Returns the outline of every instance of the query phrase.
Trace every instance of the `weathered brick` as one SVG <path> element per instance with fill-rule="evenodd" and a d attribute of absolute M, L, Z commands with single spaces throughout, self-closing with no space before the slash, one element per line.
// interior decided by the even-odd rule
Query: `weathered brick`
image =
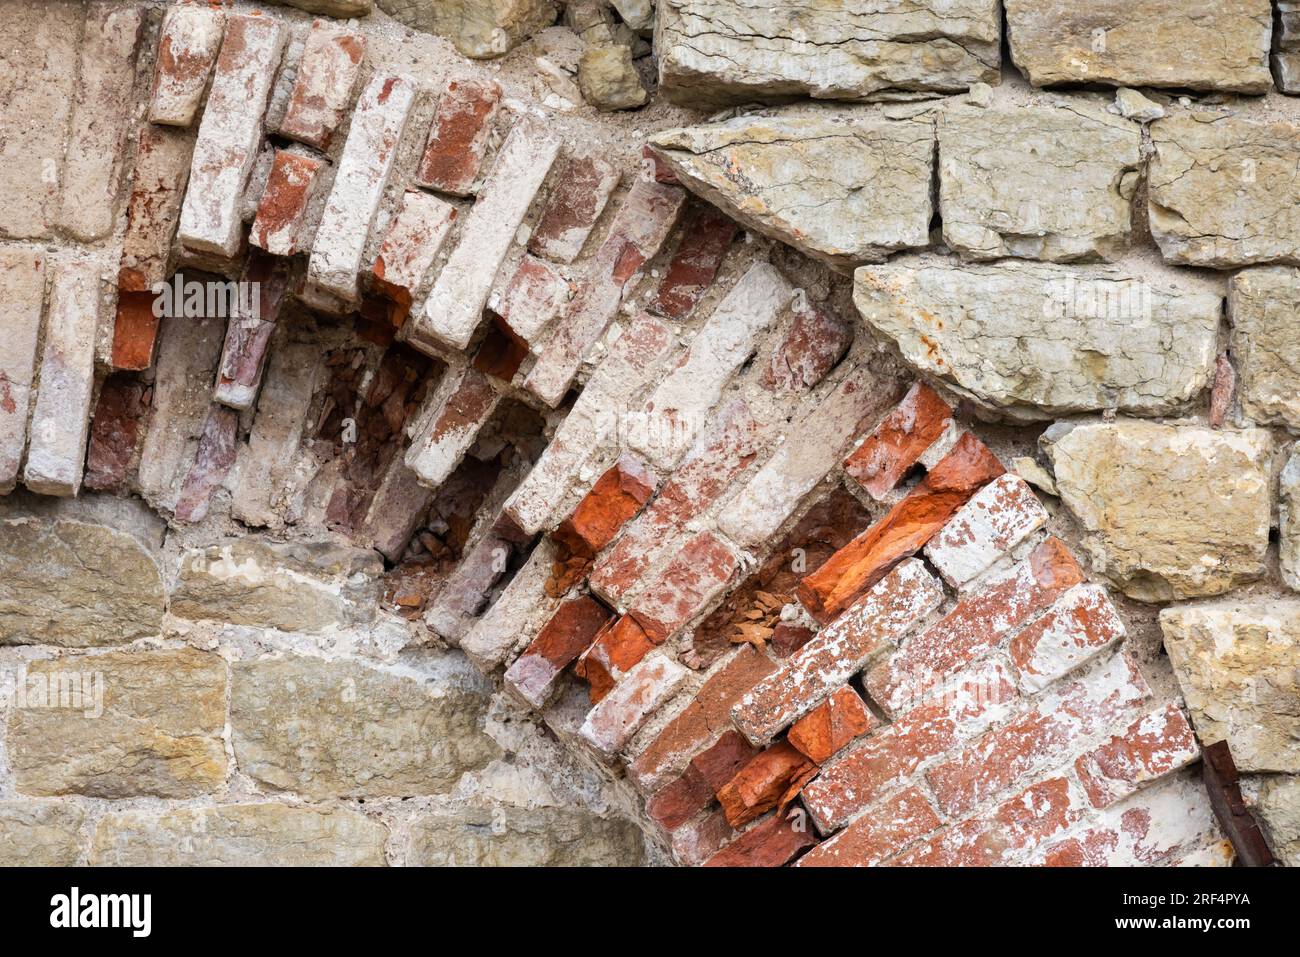
<path fill-rule="evenodd" d="M 820 777 L 804 790 L 803 801 L 821 832 L 826 834 L 845 825 L 863 809 L 904 785 L 922 765 L 981 731 L 1003 714 L 1008 704 L 1015 699 L 1015 689 L 1007 672 L 997 663 L 984 664 L 950 687 L 949 693 L 916 708 L 823 767 Z"/>
<path fill-rule="evenodd" d="M 58 225 L 76 239 L 87 242 L 105 238 L 112 232 L 122 164 L 121 157 L 135 107 L 133 96 L 137 54 L 144 23 L 143 10 L 102 2 L 89 3 L 80 45 L 79 83 L 65 155 L 63 193 Z"/>
<path fill-rule="evenodd" d="M 598 559 L 591 576 L 591 587 L 610 600 L 620 604 L 656 563 L 659 556 L 676 547 L 686 525 L 709 510 L 734 479 L 752 463 L 761 445 L 760 430 L 745 399 L 738 397 L 726 403 L 710 417 L 711 421 L 679 464 L 649 508 L 629 526 L 610 551 Z"/>
<path fill-rule="evenodd" d="M 556 262 L 570 263 L 579 255 L 620 179 L 619 171 L 611 164 L 593 155 L 586 154 L 569 157 L 555 175 L 546 206 L 530 238 L 529 249 L 537 255 Z"/>
<path fill-rule="evenodd" d="M 485 334 L 472 360 L 472 365 L 481 372 L 494 378 L 507 385 L 512 383 L 520 367 L 529 354 L 527 346 L 511 334 L 499 317 L 492 315 Z"/>
<path fill-rule="evenodd" d="M 1017 475 L 1009 473 L 998 477 L 974 495 L 925 547 L 925 555 L 948 584 L 959 587 L 969 582 L 1048 521 L 1049 516 L 1028 484 Z"/>
<path fill-rule="evenodd" d="M 869 731 L 878 723 L 859 694 L 850 687 L 844 687 L 833 693 L 816 708 L 794 723 L 788 734 L 788 741 L 817 765 L 825 762 L 853 740 Z"/>
<path fill-rule="evenodd" d="M 251 408 L 260 386 L 271 339 L 290 281 L 290 269 L 285 261 L 251 252 L 240 275 L 246 289 L 255 290 L 256 314 L 232 316 L 228 323 L 214 391 L 214 400 L 236 410 L 245 410 Z"/>
<path fill-rule="evenodd" d="M 563 603 L 524 652 L 505 673 L 505 683 L 536 709 L 543 707 L 550 695 L 560 674 L 592 643 L 611 617 L 610 611 L 591 597 L 582 596 Z"/>
<path fill-rule="evenodd" d="M 258 205 L 250 236 L 251 244 L 277 256 L 292 256 L 304 249 L 305 229 L 309 208 L 320 183 L 319 173 L 325 161 L 321 158 L 285 150 L 276 150 L 265 188 Z"/>
<path fill-rule="evenodd" d="M 671 168 L 655 150 L 648 145 L 643 148 L 641 164 L 644 176 L 659 183 L 669 185 L 681 185 L 680 181 Z"/>
<path fill-rule="evenodd" d="M 121 291 L 117 300 L 111 351 L 111 364 L 115 370 L 142 371 L 149 368 L 152 363 L 160 317 L 154 313 L 155 297 L 154 293 Z"/>
<path fill-rule="evenodd" d="M 170 273 L 168 268 L 173 237 L 176 230 L 189 177 L 195 138 L 193 132 L 143 124 L 139 132 L 118 281 L 121 291 L 146 292 L 156 283 L 164 281 Z"/>
<path fill-rule="evenodd" d="M 482 672 L 491 672 L 502 664 L 508 664 L 516 650 L 525 646 L 536 636 L 558 606 L 564 595 L 553 594 L 549 586 L 557 556 L 557 546 L 548 539 L 543 539 L 490 607 L 472 626 L 460 640 L 460 648 Z"/>
<path fill-rule="evenodd" d="M 151 390 L 134 375 L 119 373 L 109 376 L 102 385 L 91 424 L 85 473 L 83 484 L 86 488 L 121 493 L 125 491 L 128 474 L 143 435 L 144 421 L 149 411 Z"/>
<path fill-rule="evenodd" d="M 661 652 L 657 651 L 648 656 L 620 681 L 613 691 L 591 710 L 579 731 L 580 737 L 606 759 L 611 758 L 627 744 L 648 718 L 673 696 L 688 676 L 687 670 Z"/>
<path fill-rule="evenodd" d="M 524 384 L 526 389 L 549 406 L 556 407 L 568 391 L 586 354 L 601 339 L 623 302 L 625 293 L 637 284 L 647 263 L 656 255 L 676 223 L 686 199 L 684 190 L 639 179 L 627 194 L 610 227 L 609 235 L 591 258 L 571 300 L 561 314 L 555 335 L 550 338 Z"/>
<path fill-rule="evenodd" d="M 194 458 L 184 480 L 175 511 L 177 519 L 184 522 L 197 522 L 206 517 L 212 495 L 217 487 L 224 481 L 235 461 L 238 426 L 238 412 L 215 403 L 210 409 Z"/>
<path fill-rule="evenodd" d="M 39 386 L 31 416 L 29 443 L 23 479 L 26 488 L 44 495 L 75 496 L 81 486 L 94 382 L 94 359 L 97 334 L 107 317 L 99 268 L 92 263 L 70 263 L 60 266 L 54 274 L 40 367 Z"/>
<path fill-rule="evenodd" d="M 919 838 L 940 826 L 940 819 L 922 793 L 913 787 L 883 802 L 860 817 L 842 831 L 821 844 L 797 862 L 799 867 L 862 867 L 875 865 L 894 855 Z"/>
<path fill-rule="evenodd" d="M 791 425 L 783 442 L 719 515 L 717 524 L 735 543 L 752 550 L 766 543 L 796 510 L 803 499 L 840 460 L 846 446 L 883 412 L 884 408 L 897 399 L 896 383 L 881 378 L 866 367 L 859 367 L 843 378 L 831 392 Z"/>
<path fill-rule="evenodd" d="M 691 759 L 688 766 L 707 783 L 715 795 L 761 752 L 735 730 L 729 729 L 723 733 L 713 745 Z"/>
<path fill-rule="evenodd" d="M 1084 744 L 1088 738 L 1101 732 L 1150 695 L 1145 681 L 1125 654 L 1116 654 L 1108 663 L 1042 698 L 1036 706 L 999 729 L 991 731 L 961 753 L 929 769 L 925 776 L 940 807 L 950 816 L 962 814 L 984 800 L 997 794 L 1016 780 Z"/>
<path fill-rule="evenodd" d="M 1082 571 L 1061 541 L 1051 537 L 1022 562 L 989 580 L 979 591 L 962 599 L 942 620 L 908 641 L 893 657 L 869 672 L 865 689 L 889 713 L 898 713 L 920 702 L 933 689 L 980 656 L 1003 642 L 1016 627 L 1053 603 L 1065 591 L 1083 580 Z"/>
<path fill-rule="evenodd" d="M 780 621 L 775 627 L 769 641 L 772 652 L 779 658 L 788 658 L 814 638 L 816 634 L 810 627 Z"/>
<path fill-rule="evenodd" d="M 537 126 L 522 122 L 514 128 L 501 149 L 479 197 L 466 218 L 459 243 L 443 267 L 429 295 L 423 313 L 414 318 L 408 341 L 427 352 L 439 346 L 460 350 L 466 349 L 478 328 L 496 275 L 515 241 L 516 234 L 559 151 L 560 141 Z"/>
<path fill-rule="evenodd" d="M 408 189 L 404 194 L 402 207 L 392 222 L 377 254 L 372 270 L 375 286 L 399 308 L 392 313 L 393 325 L 400 326 L 408 313 L 413 298 L 444 244 L 459 213 L 454 206 L 436 197 L 418 190 Z"/>
<path fill-rule="evenodd" d="M 811 389 L 820 383 L 845 354 L 853 341 L 853 326 L 826 307 L 809 302 L 806 295 L 796 295 L 793 306 L 793 320 L 783 337 L 772 351 L 760 384 L 769 391 L 799 392 Z"/>
<path fill-rule="evenodd" d="M 358 297 L 357 282 L 369 234 L 390 176 L 397 151 L 415 99 L 415 86 L 408 78 L 379 74 L 370 81 L 358 99 L 330 193 L 323 210 L 309 259 L 304 299 L 322 309 L 345 310 L 355 305 Z"/>
<path fill-rule="evenodd" d="M 148 117 L 150 123 L 186 127 L 191 125 L 197 112 L 220 47 L 224 28 L 225 14 L 220 10 L 209 6 L 185 3 L 174 3 L 164 16 L 157 52 Z"/>
<path fill-rule="evenodd" d="M 503 508 L 521 530 L 531 535 L 547 527 L 568 500 L 574 499 L 584 471 L 617 430 L 620 416 L 634 396 L 649 382 L 676 344 L 668 328 L 659 320 L 643 313 L 622 333 L 590 378 L 544 452 Z"/>
<path fill-rule="evenodd" d="M 624 615 L 604 628 L 578 660 L 575 670 L 576 675 L 588 683 L 591 703 L 598 703 L 612 690 L 621 678 L 649 654 L 656 646 L 633 616 Z"/>
<path fill-rule="evenodd" d="M 729 380 L 754 351 L 758 337 L 776 321 L 793 297 L 793 288 L 775 268 L 766 262 L 753 265 L 719 304 L 694 339 L 684 360 L 667 375 L 645 403 L 644 411 L 650 426 L 629 436 L 628 444 L 659 466 L 672 467 L 690 447 Z"/>
<path fill-rule="evenodd" d="M 490 530 L 472 546 L 446 581 L 425 615 L 425 622 L 442 637 L 456 643 L 467 632 L 486 604 L 491 590 L 506 571 L 515 546 L 509 541 Z"/>
<path fill-rule="evenodd" d="M 1090 584 L 1079 584 L 1066 591 L 1047 612 L 1018 632 L 1009 644 L 1009 654 L 1018 674 L 1019 685 L 1027 692 L 1038 691 L 1125 637 L 1125 629 L 1104 588 Z"/>
<path fill-rule="evenodd" d="M 474 193 L 494 121 L 500 109 L 502 92 L 497 83 L 455 80 L 450 82 L 440 96 L 427 143 L 416 176 L 416 182 L 421 186 L 458 196 L 470 196 Z"/>
<path fill-rule="evenodd" d="M 540 334 L 556 317 L 569 298 L 570 285 L 557 270 L 541 260 L 525 255 L 496 303 L 498 314 L 515 336 L 526 343 L 534 343 Z"/>
<path fill-rule="evenodd" d="M 260 148 L 264 112 L 286 39 L 286 29 L 272 18 L 252 15 L 232 15 L 227 18 L 225 34 L 194 149 L 189 185 L 180 214 L 179 237 L 184 247 L 230 258 L 238 251 L 241 237 L 241 203 Z"/>
<path fill-rule="evenodd" d="M 1004 471 L 997 458 L 977 439 L 968 432 L 910 494 L 874 525 L 831 558 L 816 572 L 806 577 L 795 590 L 799 599 L 814 617 L 825 623 L 850 604 L 862 590 L 875 582 L 900 559 L 917 551 L 950 520 L 960 507 L 981 488 Z"/>
<path fill-rule="evenodd" d="M 736 223 L 712 207 L 701 203 L 694 207 L 683 228 L 683 235 L 662 279 L 647 308 L 660 315 L 679 320 L 687 318 L 711 285 L 737 232 Z"/>
<path fill-rule="evenodd" d="M 944 599 L 940 584 L 917 560 L 904 561 L 843 614 L 788 659 L 782 669 L 758 684 L 737 706 L 732 714 L 737 726 L 754 744 L 766 742 L 791 722 L 812 710 L 876 655 L 895 644 Z"/>
<path fill-rule="evenodd" d="M 322 150 L 327 150 L 345 111 L 351 105 L 360 76 L 366 41 L 359 33 L 341 28 L 330 21 L 316 20 L 312 25 L 304 45 L 293 87 L 284 117 L 279 126 L 279 134 Z"/>
<path fill-rule="evenodd" d="M 46 259 L 41 252 L 5 249 L 0 252 L 0 321 L 6 333 L 0 339 L 0 495 L 14 489 L 26 442 L 28 418 L 46 285 Z"/>
<path fill-rule="evenodd" d="M 475 441 L 480 430 L 497 407 L 501 396 L 484 375 L 469 365 L 457 372 L 450 370 L 429 401 L 434 410 L 425 429 L 413 440 L 406 454 L 406 463 L 428 486 L 436 488 L 449 476 Z"/>
<path fill-rule="evenodd" d="M 706 816 L 681 827 L 673 834 L 671 843 L 673 855 L 680 864 L 687 866 L 696 866 L 703 863 L 716 853 L 735 832 L 722 811 L 718 810 Z"/>
<path fill-rule="evenodd" d="M 732 827 L 739 828 L 779 805 L 783 806 L 795 797 L 802 786 L 817 773 L 817 767 L 788 742 L 781 741 L 758 754 L 718 791 L 717 797 Z"/>
<path fill-rule="evenodd" d="M 846 473 L 863 487 L 877 502 L 885 497 L 950 426 L 952 412 L 948 405 L 925 383 L 917 382 L 894 410 L 889 413 L 844 463 Z"/>
<path fill-rule="evenodd" d="M 1201 753 L 1189 723 L 1178 705 L 1171 703 L 1146 714 L 1105 743 L 1077 759 L 1074 766 L 1092 805 L 1099 808 L 1109 806 L 1151 781 L 1173 772 L 1197 759 Z"/>
<path fill-rule="evenodd" d="M 688 822 L 713 801 L 714 792 L 700 774 L 689 767 L 682 776 L 662 789 L 646 802 L 645 811 L 648 816 L 666 830 L 672 832 Z"/>
<path fill-rule="evenodd" d="M 625 453 L 596 483 L 568 519 L 561 523 L 553 536 L 575 554 L 593 556 L 604 548 L 617 535 L 623 524 L 636 515 L 653 494 L 656 483 L 655 477 L 639 459 Z"/>
<path fill-rule="evenodd" d="M 703 531 L 690 538 L 646 590 L 637 595 L 630 608 L 656 644 L 666 641 L 706 610 L 708 604 L 730 584 L 740 565 L 740 558 L 732 546 L 711 531 Z"/>
<path fill-rule="evenodd" d="M 721 734 L 719 756 L 739 751 L 752 757 L 752 749 L 730 726 L 730 712 L 733 705 L 760 680 L 775 669 L 775 663 L 749 645 L 745 645 L 706 681 L 687 706 L 629 766 L 629 776 L 643 792 L 651 791 L 662 785 L 668 777 L 683 770 L 695 753 Z M 706 766 L 700 769 L 709 777 L 708 769 L 715 762 L 701 755 Z"/>
<path fill-rule="evenodd" d="M 782 867 L 802 851 L 817 844 L 815 837 L 804 828 L 799 827 L 792 821 L 779 815 L 774 816 L 747 831 L 704 863 L 704 867 Z"/>

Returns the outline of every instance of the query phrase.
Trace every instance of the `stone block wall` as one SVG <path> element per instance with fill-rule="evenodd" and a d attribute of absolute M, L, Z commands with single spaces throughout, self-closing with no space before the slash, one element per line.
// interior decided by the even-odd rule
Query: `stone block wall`
<path fill-rule="evenodd" d="M 1216 865 L 1296 860 L 1300 511 L 1300 223 L 1296 220 L 1300 114 L 1291 90 L 1289 3 L 1029 0 L 848 4 L 782 11 L 748 0 L 495 2 L 0 0 L 0 144 L 0 311 L 0 845 L 0 862 L 47 863 L 934 865 Z M 1244 802 L 1254 818 L 1219 819 L 1226 801 Z"/>

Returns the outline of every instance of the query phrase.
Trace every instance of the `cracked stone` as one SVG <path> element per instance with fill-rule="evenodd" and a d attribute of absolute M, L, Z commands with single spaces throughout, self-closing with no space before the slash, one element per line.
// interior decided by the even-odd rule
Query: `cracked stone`
<path fill-rule="evenodd" d="M 1280 548 L 1280 563 L 1283 580 L 1292 590 L 1300 591 L 1300 444 L 1294 444 L 1289 459 L 1281 472 L 1280 481 L 1279 519 L 1281 543 Z"/>
<path fill-rule="evenodd" d="M 435 3 L 428 0 L 378 0 L 378 7 L 399 22 L 411 28 L 448 37 L 464 56 L 477 59 L 501 57 L 533 34 L 555 23 L 558 13 L 557 4 L 551 0 L 439 0 Z"/>
<path fill-rule="evenodd" d="M 639 866 L 644 857 L 644 840 L 639 829 L 628 820 L 598 817 L 580 809 L 557 807 L 522 808 L 476 804 L 425 811 L 412 824 L 407 853 L 407 864 L 416 866 L 563 867 L 600 866 Z"/>
<path fill-rule="evenodd" d="M 1244 270 L 1234 275 L 1229 285 L 1228 307 L 1232 330 L 1232 348 L 1240 375 L 1240 399 L 1243 412 L 1253 423 L 1282 425 L 1300 431 L 1300 339 L 1295 332 L 1295 319 L 1300 310 L 1300 270 L 1288 267 L 1262 267 Z"/>
<path fill-rule="evenodd" d="M 82 809 L 70 803 L 19 800 L 0 801 L 0 867 L 70 867 L 76 865 L 80 854 L 81 830 L 85 815 Z"/>
<path fill-rule="evenodd" d="M 1300 777 L 1291 776 L 1269 780 L 1262 789 L 1260 798 L 1255 807 L 1255 812 L 1276 857 L 1288 867 L 1300 867 Z"/>

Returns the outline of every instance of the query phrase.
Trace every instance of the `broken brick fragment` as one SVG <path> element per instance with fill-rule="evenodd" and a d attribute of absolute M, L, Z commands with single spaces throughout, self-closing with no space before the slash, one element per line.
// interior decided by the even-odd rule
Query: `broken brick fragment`
<path fill-rule="evenodd" d="M 210 408 L 193 461 L 185 477 L 175 512 L 177 520 L 196 523 L 206 517 L 212 494 L 225 479 L 235 461 L 238 424 L 238 412 L 214 403 Z"/>
<path fill-rule="evenodd" d="M 345 112 L 352 102 L 360 75 L 366 40 L 361 34 L 343 29 L 332 21 L 318 19 L 313 22 L 304 46 L 294 84 L 279 131 L 282 135 L 322 150 L 327 150 Z"/>
<path fill-rule="evenodd" d="M 815 763 L 821 764 L 853 740 L 869 731 L 877 722 L 861 697 L 850 687 L 844 687 L 830 696 L 822 704 L 795 723 L 788 732 L 788 741 Z"/>
<path fill-rule="evenodd" d="M 731 825 L 738 828 L 762 815 L 784 801 L 792 800 L 800 787 L 817 774 L 817 767 L 788 742 L 781 741 L 757 755 L 718 791 L 717 797 Z"/>
<path fill-rule="evenodd" d="M 121 291 L 118 296 L 111 358 L 113 369 L 128 371 L 144 371 L 152 365 L 160 319 L 154 310 L 156 296 L 150 292 L 137 292 Z"/>
<path fill-rule="evenodd" d="M 545 207 L 530 238 L 529 249 L 537 255 L 561 263 L 570 263 L 579 255 L 619 181 L 620 175 L 616 167 L 602 159 L 588 154 L 569 158 L 552 177 L 554 182 Z"/>
<path fill-rule="evenodd" d="M 714 795 L 713 791 L 698 772 L 689 767 L 682 776 L 662 789 L 646 802 L 645 809 L 650 818 L 670 832 L 683 825 L 712 802 Z"/>
<path fill-rule="evenodd" d="M 85 487 L 94 490 L 120 492 L 125 490 L 128 473 L 144 433 L 143 426 L 151 402 L 151 389 L 134 375 L 116 372 L 108 377 L 101 388 L 91 425 L 84 481 Z"/>
<path fill-rule="evenodd" d="M 761 384 L 766 390 L 795 392 L 813 389 L 832 370 L 847 351 L 853 340 L 853 326 L 825 307 L 809 302 L 806 296 L 796 296 L 793 308 L 794 318 L 785 335 L 772 351 Z"/>
<path fill-rule="evenodd" d="M 927 384 L 915 383 L 896 408 L 884 417 L 876 428 L 844 462 L 845 471 L 875 499 L 880 500 L 890 492 L 938 438 L 943 435 L 951 422 L 952 410 Z"/>
<path fill-rule="evenodd" d="M 870 809 L 837 834 L 800 859 L 798 867 L 839 867 L 875 865 L 898 853 L 914 841 L 940 826 L 941 821 L 923 794 L 917 788 L 909 788 Z"/>
<path fill-rule="evenodd" d="M 636 597 L 631 608 L 656 644 L 666 641 L 701 613 L 713 599 L 730 584 L 739 566 L 740 559 L 732 546 L 712 531 L 703 531 L 688 540 L 651 585 Z"/>
<path fill-rule="evenodd" d="M 278 256 L 293 256 L 304 249 L 304 228 L 309 208 L 320 181 L 319 173 L 325 161 L 320 158 L 285 150 L 277 150 L 256 213 L 249 238 L 251 244 Z"/>
<path fill-rule="evenodd" d="M 801 852 L 817 843 L 816 839 L 798 815 L 791 818 L 778 814 L 748 830 L 707 861 L 705 867 L 782 867 Z"/>
<path fill-rule="evenodd" d="M 553 533 L 555 539 L 568 548 L 571 553 L 581 555 L 594 555 L 602 550 L 618 533 L 623 524 L 636 515 L 653 493 L 656 481 L 653 475 L 640 460 L 626 453 L 600 478 L 571 515 Z"/>
<path fill-rule="evenodd" d="M 1108 741 L 1075 760 L 1074 766 L 1085 792 L 1094 807 L 1103 808 L 1131 794 L 1144 784 L 1175 771 L 1200 757 L 1200 750 L 1190 725 L 1178 705 L 1169 703 L 1143 716 Z"/>
<path fill-rule="evenodd" d="M 713 282 L 724 258 L 734 239 L 738 228 L 734 222 L 711 206 L 697 204 L 686 220 L 681 240 L 654 295 L 647 307 L 652 313 L 683 321 L 689 316 Z"/>
<path fill-rule="evenodd" d="M 505 676 L 506 683 L 531 705 L 539 709 L 545 704 L 559 676 L 592 642 L 611 616 L 609 610 L 592 598 L 583 596 L 563 603 L 524 652 L 508 669 Z"/>
<path fill-rule="evenodd" d="M 590 699 L 593 704 L 603 699 L 614 687 L 620 678 L 638 664 L 655 646 L 632 615 L 625 615 L 603 628 L 582 654 L 575 669 L 577 676 L 587 681 L 590 687 Z"/>

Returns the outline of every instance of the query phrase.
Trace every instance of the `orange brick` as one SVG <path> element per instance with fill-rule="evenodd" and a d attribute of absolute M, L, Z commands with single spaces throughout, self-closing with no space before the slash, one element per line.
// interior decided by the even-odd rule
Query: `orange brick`
<path fill-rule="evenodd" d="M 782 802 L 793 799 L 800 787 L 815 774 L 818 768 L 787 742 L 779 742 L 754 758 L 719 790 L 717 797 L 731 826 L 738 828 L 762 815 Z"/>
<path fill-rule="evenodd" d="M 845 471 L 875 499 L 879 500 L 892 490 L 928 449 L 945 431 L 951 423 L 951 409 L 929 386 L 919 382 L 914 384 L 898 406 L 886 416 L 872 433 L 844 462 Z"/>
<path fill-rule="evenodd" d="M 940 819 L 920 790 L 910 788 L 883 802 L 860 817 L 842 831 L 800 859 L 798 867 L 826 867 L 869 866 L 877 864 L 902 850 L 914 841 L 940 826 Z"/>
<path fill-rule="evenodd" d="M 791 820 L 781 815 L 776 815 L 748 830 L 705 863 L 705 867 L 781 867 L 802 851 L 817 844 L 816 840 L 806 827 L 801 828 L 796 820 Z"/>
<path fill-rule="evenodd" d="M 558 677 L 592 642 L 611 616 L 609 610 L 587 595 L 563 603 L 521 656 L 511 666 L 505 674 L 505 682 L 536 708 L 544 705 Z"/>
<path fill-rule="evenodd" d="M 877 722 L 859 695 L 850 687 L 844 687 L 833 694 L 819 706 L 793 725 L 788 734 L 788 741 L 815 763 L 821 764 L 853 740 L 869 731 Z"/>
<path fill-rule="evenodd" d="M 617 535 L 623 524 L 636 515 L 653 493 L 657 480 L 642 462 L 630 454 L 624 454 L 596 483 L 571 516 L 562 523 L 554 533 L 554 538 L 576 555 L 593 556 L 604 548 Z"/>
<path fill-rule="evenodd" d="M 590 687 L 590 699 L 593 704 L 603 699 L 614 687 L 620 678 L 638 663 L 655 647 L 633 616 L 625 615 L 605 626 L 579 658 L 575 671 L 577 676 L 587 681 Z"/>
<path fill-rule="evenodd" d="M 1127 796 L 1144 784 L 1170 773 L 1196 760 L 1201 754 L 1194 734 L 1180 707 L 1171 703 L 1143 716 L 1107 742 L 1075 761 L 1076 771 L 1092 805 L 1101 809 Z"/>

